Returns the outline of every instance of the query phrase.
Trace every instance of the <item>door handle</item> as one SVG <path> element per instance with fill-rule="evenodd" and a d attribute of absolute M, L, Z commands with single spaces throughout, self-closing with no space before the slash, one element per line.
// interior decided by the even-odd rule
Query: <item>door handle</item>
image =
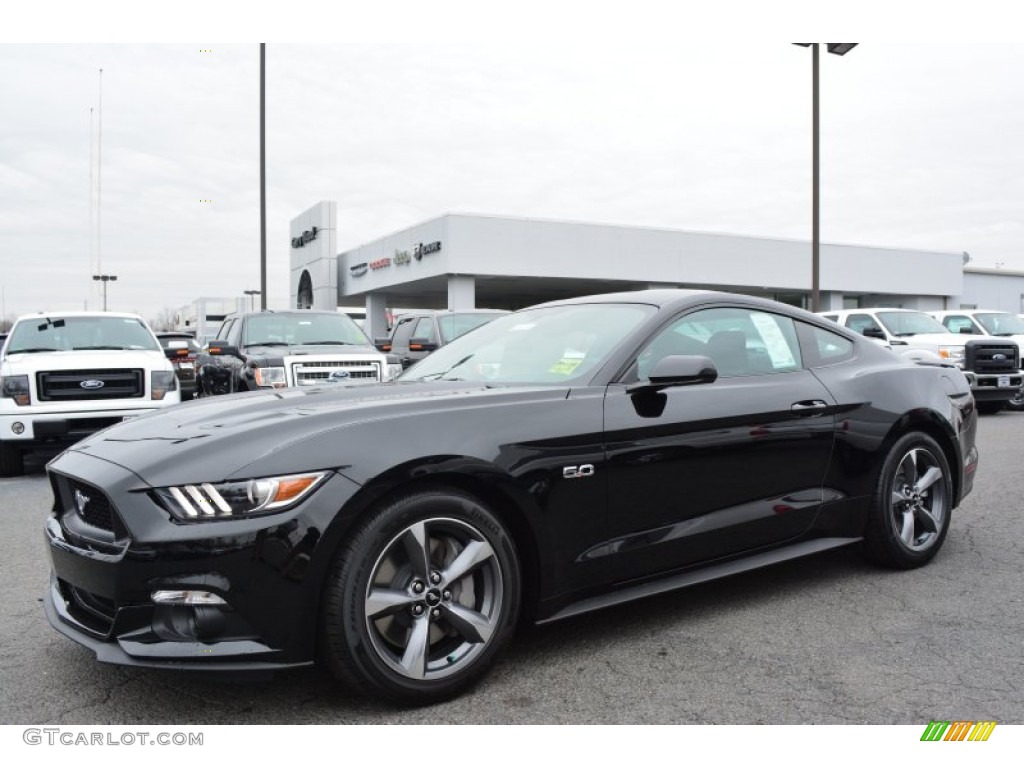
<path fill-rule="evenodd" d="M 798 402 L 792 404 L 791 409 L 794 412 L 805 415 L 814 415 L 823 412 L 828 406 L 826 402 L 822 400 L 807 400 Z"/>

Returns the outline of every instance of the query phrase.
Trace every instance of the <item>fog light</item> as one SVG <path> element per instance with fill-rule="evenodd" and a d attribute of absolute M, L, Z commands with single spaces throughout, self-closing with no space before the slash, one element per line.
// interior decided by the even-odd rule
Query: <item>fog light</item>
<path fill-rule="evenodd" d="M 11 426 L 12 431 L 16 434 L 19 435 L 23 433 L 25 429 L 24 424 L 20 422 L 14 422 Z"/>
<path fill-rule="evenodd" d="M 159 590 L 152 593 L 151 598 L 154 603 L 163 604 L 199 606 L 203 605 L 226 606 L 227 604 L 222 598 L 210 592 L 189 590 Z"/>

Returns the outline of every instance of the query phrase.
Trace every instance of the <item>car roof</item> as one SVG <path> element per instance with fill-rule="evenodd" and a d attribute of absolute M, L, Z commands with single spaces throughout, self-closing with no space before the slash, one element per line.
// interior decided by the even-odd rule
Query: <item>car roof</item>
<path fill-rule="evenodd" d="M 395 316 L 396 320 L 400 318 L 449 315 L 478 314 L 489 314 L 500 315 L 511 313 L 507 310 L 479 308 L 480 309 L 438 310 L 427 310 L 412 312 L 403 312 Z"/>
<path fill-rule="evenodd" d="M 78 310 L 76 311 L 66 311 L 44 312 L 29 313 L 18 317 L 17 321 L 37 319 L 56 318 L 87 317 L 107 317 L 124 318 L 141 319 L 141 316 L 135 313 L 123 312 L 101 311 L 88 311 Z"/>

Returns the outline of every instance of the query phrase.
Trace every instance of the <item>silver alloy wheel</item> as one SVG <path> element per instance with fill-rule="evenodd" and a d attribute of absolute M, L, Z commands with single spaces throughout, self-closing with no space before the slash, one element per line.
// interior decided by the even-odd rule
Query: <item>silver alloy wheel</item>
<path fill-rule="evenodd" d="M 435 680 L 450 676 L 469 666 L 483 651 L 498 625 L 502 614 L 503 592 L 503 575 L 497 556 L 484 535 L 466 522 L 448 518 L 432 518 L 411 524 L 390 541 L 374 564 L 366 590 L 364 613 L 371 643 L 379 658 L 397 673 L 415 680 Z"/>
<path fill-rule="evenodd" d="M 891 490 L 891 518 L 896 534 L 906 548 L 915 552 L 922 552 L 933 546 L 942 530 L 947 511 L 946 484 L 943 480 L 943 471 L 940 463 L 928 449 L 918 447 L 908 451 L 898 464 Z"/>

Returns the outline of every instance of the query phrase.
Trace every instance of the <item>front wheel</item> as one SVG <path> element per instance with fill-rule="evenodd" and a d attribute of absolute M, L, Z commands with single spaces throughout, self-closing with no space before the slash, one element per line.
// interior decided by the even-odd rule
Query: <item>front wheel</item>
<path fill-rule="evenodd" d="M 433 489 L 411 493 L 375 511 L 342 548 L 327 582 L 323 607 L 322 652 L 336 677 L 360 691 L 404 704 L 425 704 L 453 697 L 480 678 L 512 635 L 519 609 L 521 581 L 514 543 L 499 519 L 476 499 L 455 490 Z"/>
<path fill-rule="evenodd" d="M 20 447 L 10 442 L 0 441 L 0 477 L 9 477 L 22 476 L 24 473 L 24 460 L 23 453 Z"/>
<path fill-rule="evenodd" d="M 866 527 L 864 543 L 866 554 L 874 561 L 890 567 L 907 569 L 920 566 L 931 560 L 940 549 L 947 533 L 952 512 L 953 492 L 950 469 L 943 451 L 933 438 L 923 433 L 912 432 L 900 438 L 891 448 L 882 465 Z"/>
<path fill-rule="evenodd" d="M 1009 410 L 1016 411 L 1020 411 L 1024 410 L 1024 385 L 1022 385 L 1016 392 L 1012 398 L 1008 401 L 1006 406 Z"/>

